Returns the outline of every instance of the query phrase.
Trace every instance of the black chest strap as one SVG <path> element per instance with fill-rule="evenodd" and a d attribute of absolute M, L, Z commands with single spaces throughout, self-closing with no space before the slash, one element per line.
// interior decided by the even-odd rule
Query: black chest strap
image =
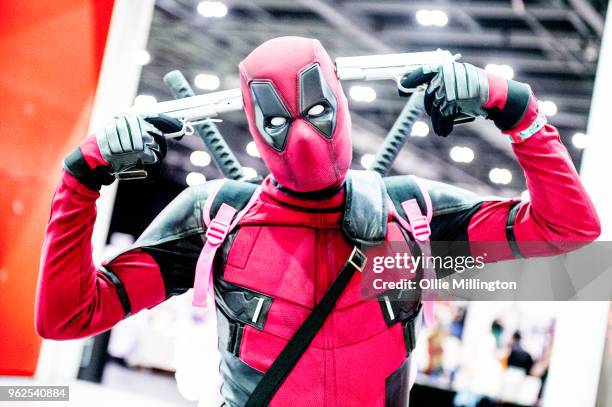
<path fill-rule="evenodd" d="M 321 300 L 292 337 L 260 381 L 246 403 L 245 407 L 258 407 L 267 406 L 275 394 L 308 347 L 333 309 L 338 299 L 355 273 L 363 270 L 367 261 L 366 256 L 355 246 L 353 250 L 336 279 Z"/>

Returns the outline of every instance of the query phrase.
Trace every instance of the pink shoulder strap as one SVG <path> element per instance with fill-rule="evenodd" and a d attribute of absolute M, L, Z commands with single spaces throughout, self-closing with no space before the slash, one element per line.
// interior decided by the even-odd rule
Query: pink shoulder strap
<path fill-rule="evenodd" d="M 225 240 L 227 236 L 238 224 L 242 218 L 255 203 L 261 191 L 260 186 L 256 189 L 246 206 L 239 212 L 231 206 L 225 203 L 221 205 L 214 218 L 210 220 L 210 214 L 212 203 L 223 183 L 222 181 L 215 189 L 210 192 L 203 209 L 203 219 L 207 227 L 206 236 L 206 241 L 197 261 L 194 285 L 193 301 L 192 305 L 198 307 L 202 307 L 206 306 L 208 290 L 212 288 L 212 269 L 215 256 L 218 249 Z"/>
<path fill-rule="evenodd" d="M 411 176 L 419 188 L 426 205 L 426 214 L 423 214 L 416 198 L 409 199 L 401 203 L 402 208 L 406 215 L 406 219 L 402 218 L 398 213 L 390 197 L 386 197 L 392 215 L 395 220 L 400 223 L 402 227 L 411 233 L 422 252 L 425 257 L 431 255 L 431 249 L 429 240 L 431 235 L 430 221 L 433 215 L 432 203 L 428 191 L 419 178 L 415 176 Z M 423 303 L 424 321 L 428 327 L 433 320 L 434 314 L 434 303 L 433 294 L 426 290 L 423 295 Z M 424 275 L 427 279 L 436 278 L 435 270 L 431 270 L 425 265 Z"/>

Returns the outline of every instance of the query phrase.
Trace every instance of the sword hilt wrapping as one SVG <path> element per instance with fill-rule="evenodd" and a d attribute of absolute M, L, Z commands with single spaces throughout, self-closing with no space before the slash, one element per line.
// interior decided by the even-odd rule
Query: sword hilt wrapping
<path fill-rule="evenodd" d="M 420 118 L 424 112 L 424 92 L 420 91 L 412 94 L 408 101 L 402 110 L 377 153 L 373 163 L 369 169 L 378 173 L 383 176 L 387 175 L 401 149 L 402 149 L 411 133 L 412 127 L 416 120 Z"/>
<path fill-rule="evenodd" d="M 244 178 L 244 174 L 241 166 L 238 160 L 219 131 L 216 125 L 211 121 L 205 121 L 200 123 L 193 125 L 194 131 L 198 134 L 205 144 L 211 154 L 212 159 L 216 166 L 226 179 L 240 180 Z M 171 92 L 174 98 L 178 99 L 195 96 L 194 91 L 182 73 L 178 69 L 167 73 L 164 77 L 164 82 Z"/>

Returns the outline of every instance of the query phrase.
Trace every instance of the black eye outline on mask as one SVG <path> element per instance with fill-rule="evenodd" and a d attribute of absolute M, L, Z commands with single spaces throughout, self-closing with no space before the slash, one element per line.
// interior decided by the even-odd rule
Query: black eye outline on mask
<path fill-rule="evenodd" d="M 337 101 L 331 89 L 323 76 L 319 64 L 314 64 L 300 74 L 300 111 L 303 118 L 308 122 L 322 135 L 326 138 L 331 139 L 334 132 L 336 123 Z M 318 105 L 323 106 L 323 111 L 317 115 L 309 115 L 310 109 Z"/>
<path fill-rule="evenodd" d="M 279 152 L 284 150 L 291 122 L 291 116 L 289 112 L 278 95 L 272 83 L 265 81 L 253 81 L 250 86 L 254 102 L 255 122 L 259 132 L 267 143 L 273 148 Z M 285 118 L 285 122 L 279 125 L 272 124 L 273 118 Z"/>

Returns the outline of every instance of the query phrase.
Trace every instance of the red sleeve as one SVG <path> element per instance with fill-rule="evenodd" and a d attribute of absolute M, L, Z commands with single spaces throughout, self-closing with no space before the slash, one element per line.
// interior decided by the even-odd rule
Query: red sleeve
<path fill-rule="evenodd" d="M 496 256 L 488 260 L 497 260 L 505 258 L 513 258 L 519 255 L 527 257 L 553 255 L 570 251 L 596 239 L 600 233 L 600 226 L 597 214 L 566 149 L 561 142 L 557 128 L 547 124 L 536 133 L 522 142 L 513 144 L 513 149 L 524 172 L 530 196 L 530 202 L 521 202 L 520 199 L 501 201 L 485 201 L 472 217 L 468 229 L 469 242 L 495 241 L 502 242 L 508 241 L 508 246 L 497 251 Z M 537 115 L 537 101 L 533 97 L 528 111 L 518 130 L 528 127 Z"/>
<path fill-rule="evenodd" d="M 52 202 L 51 214 L 45 234 L 42 251 L 36 303 L 36 329 L 42 337 L 52 339 L 71 339 L 88 336 L 107 330 L 130 313 L 134 313 L 162 302 L 165 298 L 164 284 L 158 265 L 150 255 L 138 249 L 125 252 L 97 270 L 93 264 L 91 239 L 96 213 L 95 201 L 100 194 L 85 187 L 71 175 L 64 171 Z"/>

